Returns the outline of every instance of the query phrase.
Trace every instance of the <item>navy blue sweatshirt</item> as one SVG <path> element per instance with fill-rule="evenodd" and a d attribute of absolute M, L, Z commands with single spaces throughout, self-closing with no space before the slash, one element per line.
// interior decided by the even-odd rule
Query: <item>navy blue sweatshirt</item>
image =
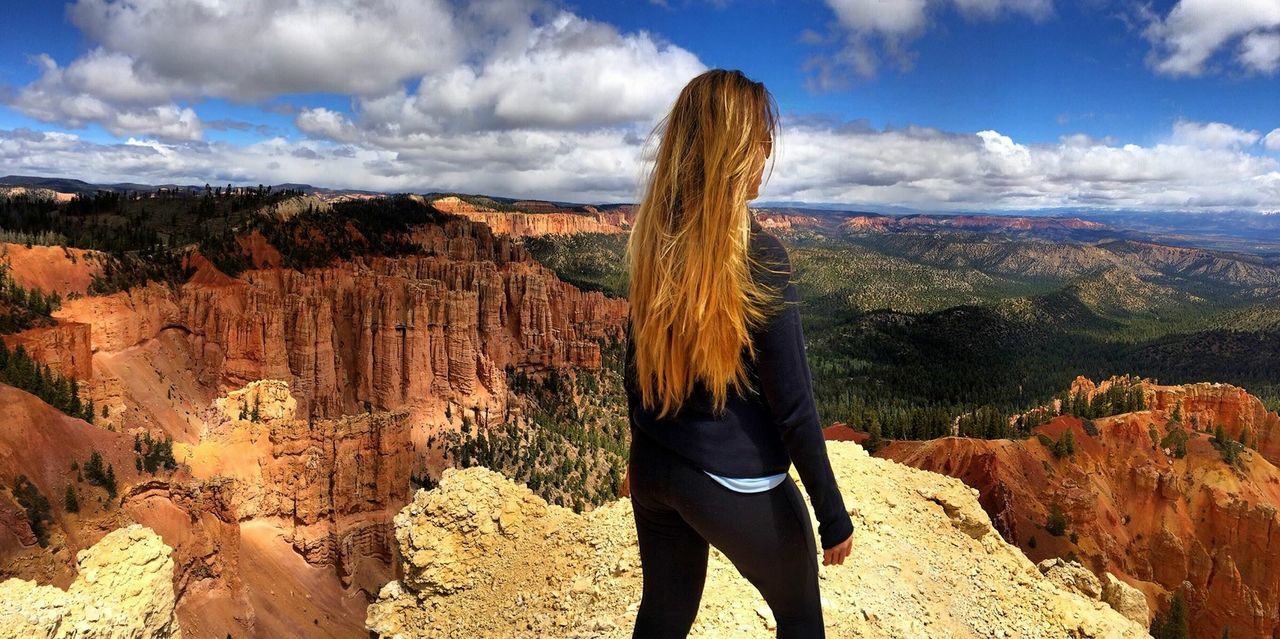
<path fill-rule="evenodd" d="M 772 315 L 769 322 L 751 335 L 758 356 L 754 364 L 743 350 L 743 356 L 752 385 L 744 397 L 730 388 L 724 414 L 713 415 L 710 392 L 699 382 L 676 414 L 660 420 L 642 405 L 634 367 L 634 346 L 628 321 L 625 378 L 632 436 L 648 436 L 701 469 L 727 477 L 756 477 L 789 471 L 793 461 L 814 508 L 822 547 L 828 549 L 847 539 L 854 529 L 832 471 L 813 397 L 811 374 L 807 361 L 796 290 L 786 249 L 777 238 L 763 230 L 752 216 L 751 251 L 773 272 L 753 268 L 753 277 L 782 292 L 784 307 Z"/>

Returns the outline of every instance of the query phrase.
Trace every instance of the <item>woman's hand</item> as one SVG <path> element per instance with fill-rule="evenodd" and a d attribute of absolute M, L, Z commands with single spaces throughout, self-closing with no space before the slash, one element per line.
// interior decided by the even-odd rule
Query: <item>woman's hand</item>
<path fill-rule="evenodd" d="M 852 543 L 852 534 L 842 542 L 828 549 L 824 549 L 824 556 L 823 565 L 835 565 L 842 564 L 851 551 Z"/>

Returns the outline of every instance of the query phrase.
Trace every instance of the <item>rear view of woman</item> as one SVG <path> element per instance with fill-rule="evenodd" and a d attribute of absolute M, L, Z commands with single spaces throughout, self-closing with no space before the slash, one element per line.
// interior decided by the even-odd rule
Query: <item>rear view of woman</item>
<path fill-rule="evenodd" d="M 805 502 L 787 471 L 793 462 L 814 507 L 825 565 L 841 564 L 850 552 L 852 525 L 831 469 L 815 407 L 788 254 L 778 240 L 761 229 L 746 204 L 756 198 L 778 125 L 776 104 L 764 86 L 735 71 L 716 69 L 690 80 L 656 131 L 662 135 L 627 246 L 630 311 L 627 339 L 626 383 L 632 440 L 628 476 L 642 565 L 643 595 L 632 636 L 647 638 L 685 637 L 698 614 L 710 545 L 716 546 L 763 595 L 776 618 L 778 638 L 824 638 L 814 535 Z"/>

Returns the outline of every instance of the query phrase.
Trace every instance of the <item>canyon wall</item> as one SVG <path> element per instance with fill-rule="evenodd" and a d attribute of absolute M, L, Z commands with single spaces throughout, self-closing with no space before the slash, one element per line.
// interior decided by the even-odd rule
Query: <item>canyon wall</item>
<path fill-rule="evenodd" d="M 485 224 L 497 234 L 517 237 L 549 235 L 569 235 L 581 233 L 597 233 L 616 234 L 625 232 L 628 225 L 624 214 L 603 212 L 589 206 L 580 211 L 572 211 L 543 206 L 536 206 L 530 202 L 516 202 L 511 210 L 498 210 L 474 204 L 455 196 L 447 196 L 430 201 L 432 205 L 439 210 Z"/>
<path fill-rule="evenodd" d="M 72 294 L 85 295 L 94 277 L 101 273 L 101 252 L 59 246 L 27 245 L 12 243 L 0 243 L 0 261 L 9 265 L 11 275 L 16 283 L 26 289 L 39 289 L 47 294 L 56 292 L 65 298 Z"/>
<path fill-rule="evenodd" d="M 1210 441 L 1213 425 L 1221 424 L 1234 437 L 1247 427 L 1264 443 L 1273 437 L 1277 418 L 1243 390 L 1226 384 L 1144 385 L 1149 409 L 1090 420 L 1061 415 L 1034 430 L 1056 441 L 1070 431 L 1075 441 L 1075 454 L 1059 459 L 1035 437 L 1018 440 L 985 440 L 951 437 L 927 441 L 893 441 L 876 454 L 918 468 L 954 476 L 980 491 L 979 501 L 1006 540 L 1021 547 L 1032 560 L 1075 555 L 1096 573 L 1109 572 L 1146 593 L 1151 610 L 1166 609 L 1171 592 L 1182 590 L 1192 613 L 1192 636 L 1219 637 L 1226 627 L 1234 639 L 1273 637 L 1280 629 L 1280 559 L 1272 552 L 1280 525 L 1280 472 L 1263 451 L 1245 450 L 1238 466 L 1229 466 Z M 1168 432 L 1175 404 L 1182 403 L 1184 429 L 1191 433 L 1185 458 L 1158 444 Z M 1055 506 L 1066 515 L 1066 530 L 1059 536 L 1048 531 L 1046 525 Z M 1077 381 L 1074 389 L 1092 393 L 1106 388 L 1086 381 Z M 1193 414 L 1201 430 L 1191 430 Z"/>
<path fill-rule="evenodd" d="M 197 382 L 188 386 L 209 389 L 189 402 L 203 407 L 219 394 L 261 379 L 287 379 L 305 418 L 331 418 L 367 410 L 409 410 L 416 416 L 440 417 L 448 401 L 478 405 L 505 396 L 505 368 L 599 367 L 601 339 L 620 339 L 626 314 L 626 301 L 576 289 L 527 256 L 510 238 L 497 237 L 482 225 L 460 221 L 421 227 L 413 234 L 424 253 L 405 257 L 362 257 L 306 272 L 280 268 L 252 270 L 230 279 L 199 258 L 197 275 L 175 292 L 157 283 L 109 296 L 72 300 L 56 315 L 64 321 L 89 323 L 94 361 L 104 368 L 95 383 L 95 402 L 118 407 L 116 416 L 134 410 L 136 421 L 164 424 L 175 436 L 192 442 L 197 422 L 188 414 L 176 418 L 160 414 L 169 402 L 150 402 L 124 380 L 138 369 L 163 365 L 155 360 L 188 360 L 194 370 L 172 372 Z M 167 333 L 185 344 L 174 347 L 186 352 L 147 357 Z"/>
<path fill-rule="evenodd" d="M 83 322 L 60 321 L 53 325 L 33 328 L 17 333 L 0 336 L 10 350 L 14 350 L 20 344 L 32 358 L 51 367 L 53 371 L 64 377 L 72 377 L 83 382 L 92 378 L 91 325 Z"/>

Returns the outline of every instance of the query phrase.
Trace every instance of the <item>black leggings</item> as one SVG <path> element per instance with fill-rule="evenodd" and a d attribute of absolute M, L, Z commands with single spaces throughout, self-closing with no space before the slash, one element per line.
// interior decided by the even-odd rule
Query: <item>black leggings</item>
<path fill-rule="evenodd" d="M 817 547 L 808 511 L 797 486 L 790 476 L 773 489 L 757 493 L 740 493 L 724 487 L 688 461 L 662 447 L 639 431 L 633 431 L 628 474 L 642 567 L 643 591 L 632 638 L 685 638 L 697 615 L 705 578 L 710 543 L 720 549 L 744 577 L 758 589 L 775 615 L 778 639 L 825 639 L 825 632 L 819 594 Z"/>

